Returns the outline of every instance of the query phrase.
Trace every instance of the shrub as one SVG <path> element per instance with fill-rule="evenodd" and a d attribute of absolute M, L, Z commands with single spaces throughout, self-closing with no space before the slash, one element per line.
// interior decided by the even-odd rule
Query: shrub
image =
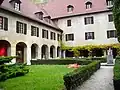
<path fill-rule="evenodd" d="M 66 87 L 67 90 L 73 90 L 78 86 L 80 85 L 91 76 L 94 72 L 100 68 L 100 62 L 98 61 L 93 61 L 93 62 L 85 66 L 81 67 L 77 69 L 72 72 L 68 73 L 69 74 L 64 75 L 63 80 L 64 78 L 64 83 Z"/>
<path fill-rule="evenodd" d="M 114 86 L 115 90 L 119 90 L 120 82 L 120 56 L 117 56 L 116 59 L 114 69 L 114 80 L 113 83 L 114 81 Z"/>
<path fill-rule="evenodd" d="M 25 67 L 25 64 L 17 64 L 11 65 L 7 65 L 4 63 L 8 63 L 14 58 L 16 57 L 10 57 L 12 56 L 8 57 L 0 57 L 0 81 L 3 81 L 9 78 L 20 76 L 25 75 L 27 72 L 28 74 L 29 69 Z"/>

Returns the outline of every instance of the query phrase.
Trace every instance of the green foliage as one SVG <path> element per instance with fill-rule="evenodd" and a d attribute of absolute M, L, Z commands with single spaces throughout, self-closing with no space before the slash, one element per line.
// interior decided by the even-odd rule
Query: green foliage
<path fill-rule="evenodd" d="M 10 56 L 8 57 L 0 57 L 0 81 L 3 81 L 9 78 L 20 76 L 25 75 L 27 72 L 28 74 L 29 69 L 24 66 L 26 65 L 18 65 L 16 64 L 12 65 L 8 65 L 4 64 L 7 63 L 11 62 L 12 59 L 17 57 Z"/>
<path fill-rule="evenodd" d="M 114 69 L 114 80 L 120 80 L 120 56 L 117 56 L 116 59 Z"/>
<path fill-rule="evenodd" d="M 114 21 L 115 27 L 117 31 L 118 40 L 120 43 L 120 0 L 113 0 L 114 4 L 113 7 L 113 11 Z"/>
<path fill-rule="evenodd" d="M 93 61 L 93 62 L 83 67 L 81 67 L 77 69 L 72 72 L 68 73 L 69 74 L 64 75 L 64 83 L 66 87 L 67 90 L 73 90 L 78 86 L 80 85 L 92 75 L 96 70 L 100 68 L 100 62 L 98 61 Z"/>

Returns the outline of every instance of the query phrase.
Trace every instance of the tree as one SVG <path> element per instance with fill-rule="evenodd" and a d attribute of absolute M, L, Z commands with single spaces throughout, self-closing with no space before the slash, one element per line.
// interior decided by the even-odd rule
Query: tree
<path fill-rule="evenodd" d="M 0 0 L 0 6 L 2 4 L 4 0 Z"/>
<path fill-rule="evenodd" d="M 117 31 L 118 40 L 120 43 L 120 0 L 113 0 L 114 5 L 113 6 L 113 14 L 115 27 Z"/>

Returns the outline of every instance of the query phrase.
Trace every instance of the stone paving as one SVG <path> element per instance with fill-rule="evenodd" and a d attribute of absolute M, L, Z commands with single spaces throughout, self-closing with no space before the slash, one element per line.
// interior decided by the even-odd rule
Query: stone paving
<path fill-rule="evenodd" d="M 113 77 L 113 66 L 101 66 L 101 68 L 91 76 L 91 78 L 85 82 L 80 86 L 75 90 L 114 90 L 113 83 L 113 79 L 112 81 Z"/>

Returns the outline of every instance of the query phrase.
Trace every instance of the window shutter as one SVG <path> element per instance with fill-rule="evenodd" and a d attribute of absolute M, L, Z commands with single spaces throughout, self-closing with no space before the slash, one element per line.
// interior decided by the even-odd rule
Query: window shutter
<path fill-rule="evenodd" d="M 107 38 L 110 38 L 109 31 L 107 31 Z"/>
<path fill-rule="evenodd" d="M 17 20 L 16 25 L 16 32 L 19 33 L 19 22 Z"/>
<path fill-rule="evenodd" d="M 39 37 L 39 28 L 37 28 L 37 37 Z"/>
<path fill-rule="evenodd" d="M 56 40 L 56 34 L 54 32 L 54 40 Z"/>
<path fill-rule="evenodd" d="M 87 33 L 85 33 L 85 40 L 87 40 Z"/>
<path fill-rule="evenodd" d="M 27 34 L 27 24 L 24 24 L 24 34 Z"/>
<path fill-rule="evenodd" d="M 47 40 L 48 38 L 48 31 L 46 29 L 47 35 Z"/>
<path fill-rule="evenodd" d="M 72 34 L 72 40 L 74 40 L 74 34 Z"/>
<path fill-rule="evenodd" d="M 4 17 L 4 30 L 7 31 L 8 29 L 8 18 Z"/>
<path fill-rule="evenodd" d="M 3 29 L 3 18 L 4 17 L 0 16 L 0 22 L 1 26 L 0 29 Z"/>
<path fill-rule="evenodd" d="M 44 30 L 42 28 L 42 38 L 44 38 Z"/>
<path fill-rule="evenodd" d="M 94 32 L 92 32 L 92 39 L 96 38 L 94 36 Z"/>
<path fill-rule="evenodd" d="M 68 35 L 66 33 L 66 41 L 68 41 L 67 37 Z"/>
<path fill-rule="evenodd" d="M 87 23 L 87 18 L 84 18 L 84 22 L 86 26 Z"/>
<path fill-rule="evenodd" d="M 91 17 L 92 23 L 90 24 L 94 24 L 94 19 L 95 18 Z"/>

